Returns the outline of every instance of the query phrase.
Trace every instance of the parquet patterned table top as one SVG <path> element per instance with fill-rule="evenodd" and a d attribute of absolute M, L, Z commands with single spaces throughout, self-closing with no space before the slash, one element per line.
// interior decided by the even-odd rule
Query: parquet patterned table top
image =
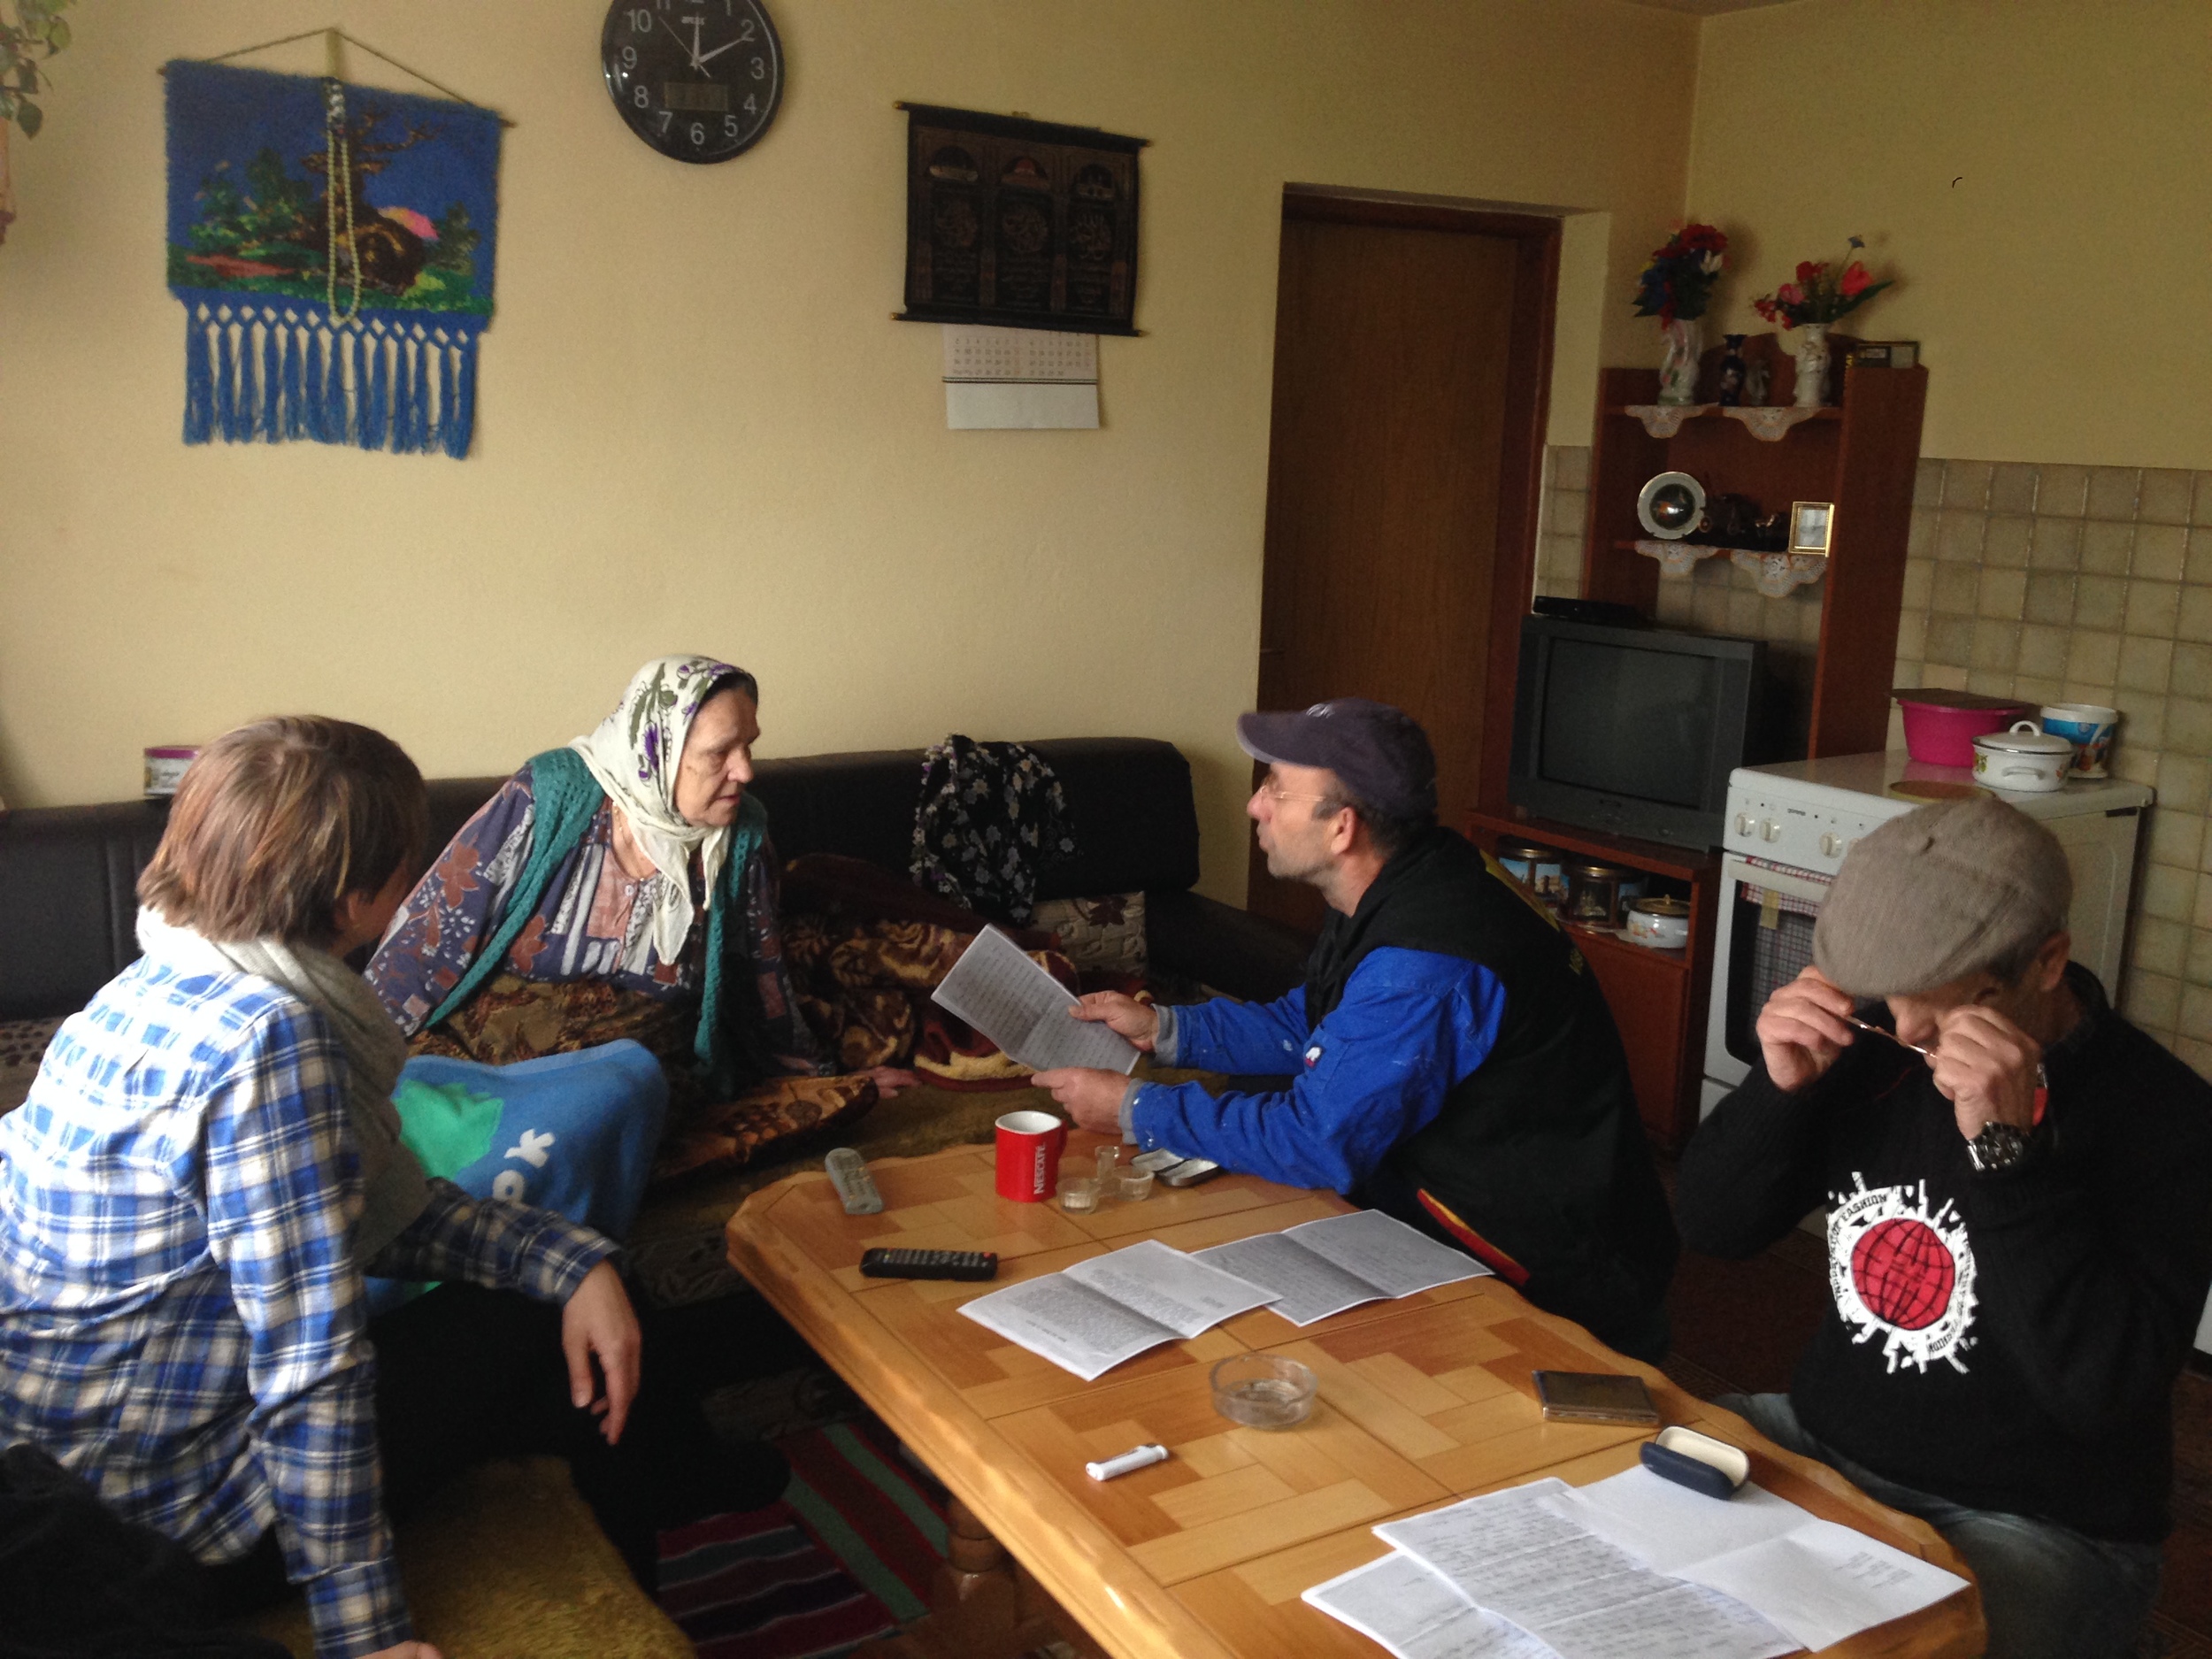
<path fill-rule="evenodd" d="M 995 1197 L 990 1148 L 964 1148 L 871 1168 L 887 1206 L 878 1217 L 846 1217 L 826 1176 L 803 1173 L 753 1194 L 727 1225 L 730 1258 L 1106 1650 L 1127 1659 L 1213 1659 L 1309 1655 L 1376 1659 L 1383 1650 L 1299 1601 L 1302 1589 L 1386 1553 L 1373 1524 L 1548 1474 L 1580 1485 L 1633 1465 L 1645 1431 L 1542 1420 L 1530 1377 L 1534 1369 L 1633 1371 L 1644 1377 L 1667 1422 L 1690 1425 L 1751 1451 L 1755 1480 L 1809 1509 L 1964 1574 L 1950 1548 L 1925 1525 L 1878 1506 L 1831 1471 L 1779 1450 L 1749 1427 L 1486 1278 L 1351 1310 L 1302 1329 L 1263 1310 L 1151 1351 L 1088 1384 L 956 1313 L 963 1301 L 1149 1237 L 1191 1250 L 1348 1210 L 1341 1199 L 1236 1175 L 1082 1216 Z M 1236 1426 L 1213 1412 L 1207 1372 L 1223 1356 L 1261 1348 L 1302 1359 L 1320 1379 L 1316 1409 L 1304 1425 L 1274 1432 Z M 1972 1590 L 1826 1651 L 1841 1656 L 1973 1655 L 1982 1648 L 1979 1602 Z M 868 1279 L 856 1271 L 862 1250 L 872 1246 L 996 1250 L 1002 1264 L 995 1284 Z M 1083 1463 L 1142 1442 L 1166 1444 L 1171 1460 L 1102 1485 L 1087 1479 Z M 1099 1137 L 1075 1134 L 1067 1156 L 1087 1160 Z"/>

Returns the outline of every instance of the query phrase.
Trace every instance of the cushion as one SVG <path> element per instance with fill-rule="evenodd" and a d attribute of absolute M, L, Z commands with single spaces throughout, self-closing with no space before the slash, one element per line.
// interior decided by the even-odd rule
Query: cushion
<path fill-rule="evenodd" d="M 656 1183 L 744 1168 L 768 1149 L 804 1136 L 848 1125 L 876 1105 L 877 1089 L 872 1079 L 864 1073 L 832 1077 L 793 1076 L 769 1079 L 726 1102 L 691 1112 L 669 1136 L 651 1171 Z"/>
<path fill-rule="evenodd" d="M 1033 910 L 1032 926 L 1057 934 L 1062 952 L 1083 972 L 1143 977 L 1148 969 L 1145 895 L 1141 891 L 1091 897 L 1040 901 Z"/>

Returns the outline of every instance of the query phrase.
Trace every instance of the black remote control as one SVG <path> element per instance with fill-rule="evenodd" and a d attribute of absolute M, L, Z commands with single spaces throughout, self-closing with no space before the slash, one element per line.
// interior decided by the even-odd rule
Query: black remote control
<path fill-rule="evenodd" d="M 906 1248 L 872 1248 L 864 1251 L 859 1271 L 866 1277 L 980 1281 L 995 1279 L 999 1257 L 993 1252 Z"/>

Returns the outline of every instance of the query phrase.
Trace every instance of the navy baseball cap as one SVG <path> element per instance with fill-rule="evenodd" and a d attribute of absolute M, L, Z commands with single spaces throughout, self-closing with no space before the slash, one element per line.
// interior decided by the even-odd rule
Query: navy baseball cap
<path fill-rule="evenodd" d="M 1393 818 L 1416 818 L 1434 813 L 1437 804 L 1435 761 L 1430 742 L 1417 721 L 1392 705 L 1364 698 L 1345 697 L 1317 703 L 1302 711 L 1249 712 L 1238 717 L 1237 737 L 1242 749 L 1262 762 L 1325 768 L 1334 772 L 1355 795 L 1379 812 Z"/>

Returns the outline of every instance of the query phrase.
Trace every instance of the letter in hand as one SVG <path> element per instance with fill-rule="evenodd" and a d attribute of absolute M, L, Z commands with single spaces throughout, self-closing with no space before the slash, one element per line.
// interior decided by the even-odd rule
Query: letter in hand
<path fill-rule="evenodd" d="M 1793 1093 L 1817 1080 L 1855 1038 L 1847 1018 L 1854 1010 L 1853 998 L 1809 965 L 1796 979 L 1775 990 L 1755 1025 L 1769 1076 L 1778 1088 Z"/>
<path fill-rule="evenodd" d="M 1153 1008 L 1119 992 L 1095 992 L 1082 996 L 1078 1004 L 1068 1009 L 1071 1018 L 1104 1024 L 1141 1052 L 1152 1052 L 1159 1018 Z"/>
<path fill-rule="evenodd" d="M 1935 1087 L 1953 1103 L 1960 1133 L 1972 1141 L 1991 1120 L 2002 1122 L 2025 1132 L 2035 1126 L 2034 1102 L 2040 1075 L 2041 1047 L 2004 1015 L 1983 1003 L 1965 1003 L 1945 1011 L 1938 1019 L 1939 1040 L 1930 1061 Z"/>
<path fill-rule="evenodd" d="M 1066 1067 L 1037 1071 L 1031 1079 L 1035 1086 L 1048 1089 L 1079 1128 L 1095 1133 L 1119 1135 L 1119 1105 L 1131 1079 L 1120 1073 L 1096 1068 Z"/>
<path fill-rule="evenodd" d="M 600 1431 L 610 1446 L 618 1442 L 639 1383 L 641 1342 L 638 1323 L 619 1278 L 611 1263 L 603 1260 L 591 1270 L 562 1309 L 562 1340 L 571 1380 L 572 1404 L 601 1417 Z M 605 1386 L 602 1393 L 594 1378 L 594 1361 Z"/>

